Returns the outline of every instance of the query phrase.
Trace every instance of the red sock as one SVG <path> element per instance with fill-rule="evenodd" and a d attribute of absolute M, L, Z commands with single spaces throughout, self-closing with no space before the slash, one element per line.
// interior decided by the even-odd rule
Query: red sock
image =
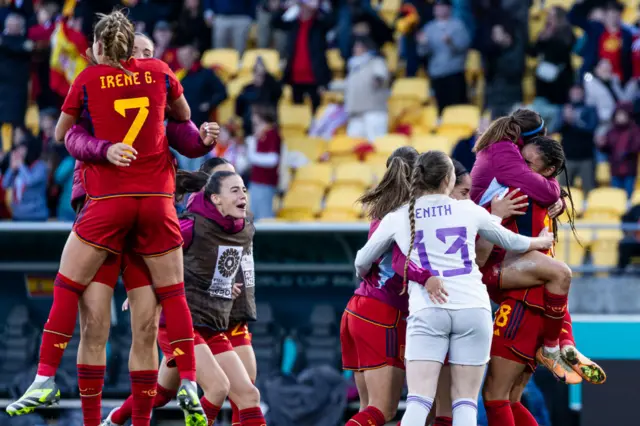
<path fill-rule="evenodd" d="M 184 283 L 180 283 L 173 285 L 155 289 L 156 295 L 166 318 L 166 325 L 167 333 L 173 350 L 173 354 L 181 379 L 196 381 L 195 366 L 194 343 L 194 336 L 192 320 L 185 296 Z"/>
<path fill-rule="evenodd" d="M 83 422 L 85 426 L 99 426 L 101 422 L 101 400 L 106 366 L 103 365 L 99 366 L 79 364 L 77 366 L 78 384 L 80 392 L 81 402 L 83 417 Z"/>
<path fill-rule="evenodd" d="M 145 371 L 130 371 L 132 394 L 133 399 L 132 404 L 131 422 L 133 426 L 150 426 L 151 416 L 155 398 L 157 394 L 157 386 L 158 370 L 147 370 Z"/>
<path fill-rule="evenodd" d="M 76 323 L 79 298 L 87 287 L 77 283 L 58 273 L 55 279 L 54 286 L 54 291 L 53 304 L 51 308 L 47 322 L 44 327 L 40 352 L 39 363 L 37 373 L 38 375 L 51 377 L 55 375 L 61 361 L 65 349 L 72 336 Z"/>
<path fill-rule="evenodd" d="M 266 426 L 266 422 L 259 406 L 240 410 L 239 414 L 240 420 L 240 424 L 243 426 Z"/>
<path fill-rule="evenodd" d="M 559 338 L 565 316 L 568 300 L 567 295 L 561 295 L 550 293 L 545 287 L 544 294 L 545 307 L 544 328 L 543 336 L 544 340 L 544 345 L 548 347 L 553 347 L 559 345 Z"/>
<path fill-rule="evenodd" d="M 506 400 L 492 401 L 488 401 L 484 401 L 488 423 L 489 426 L 516 426 L 513 413 L 512 412 L 510 402 Z"/>
<path fill-rule="evenodd" d="M 201 405 L 207 417 L 208 422 L 208 426 L 213 426 L 217 417 L 221 407 L 215 405 L 210 402 L 203 396 L 200 400 Z"/>
<path fill-rule="evenodd" d="M 133 397 L 131 394 L 117 410 L 113 412 L 111 419 L 113 422 L 119 425 L 123 425 L 130 419 L 131 419 L 133 407 Z M 157 392 L 153 402 L 153 408 L 163 407 L 175 398 L 177 392 L 174 390 L 170 390 L 165 388 L 159 384 L 157 384 Z"/>
<path fill-rule="evenodd" d="M 434 424 L 434 426 L 452 426 L 452 418 L 450 417 L 436 417 Z"/>
<path fill-rule="evenodd" d="M 232 426 L 237 426 L 241 425 L 240 420 L 240 412 L 236 404 L 229 398 L 229 400 L 232 410 Z"/>
<path fill-rule="evenodd" d="M 373 406 L 367 406 L 365 409 L 359 412 L 348 420 L 345 426 L 359 426 L 357 425 L 384 426 L 386 423 L 385 418 L 383 414 L 380 410 Z"/>
<path fill-rule="evenodd" d="M 575 346 L 575 340 L 573 335 L 572 326 L 572 320 L 570 314 L 567 309 L 564 319 L 563 324 L 560 335 L 560 347 L 569 346 Z"/>
<path fill-rule="evenodd" d="M 521 402 L 511 404 L 511 408 L 515 422 L 519 426 L 539 426 L 538 423 L 534 417 L 529 411 Z"/>

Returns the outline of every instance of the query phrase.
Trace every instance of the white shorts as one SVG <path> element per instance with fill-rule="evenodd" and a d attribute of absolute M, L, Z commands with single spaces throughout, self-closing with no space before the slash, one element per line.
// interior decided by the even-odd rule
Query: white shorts
<path fill-rule="evenodd" d="M 405 355 L 406 361 L 433 361 L 443 363 L 448 353 L 450 364 L 478 366 L 484 365 L 489 361 L 492 337 L 493 336 L 492 319 L 490 311 L 480 308 L 474 308 L 454 310 L 439 308 L 425 308 L 410 316 L 407 321 L 407 337 Z"/>

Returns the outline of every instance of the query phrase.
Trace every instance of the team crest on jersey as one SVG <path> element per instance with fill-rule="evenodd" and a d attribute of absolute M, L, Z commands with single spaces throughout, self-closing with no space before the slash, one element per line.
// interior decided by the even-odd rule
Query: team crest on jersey
<path fill-rule="evenodd" d="M 238 265 L 240 258 L 240 254 L 236 248 L 230 248 L 225 250 L 219 257 L 218 262 L 218 269 L 223 277 L 228 278 L 233 276 L 236 274 Z"/>
<path fill-rule="evenodd" d="M 227 299 L 232 299 L 232 287 L 243 257 L 243 248 L 235 246 L 218 246 L 218 257 L 213 277 L 208 291 L 211 296 Z"/>

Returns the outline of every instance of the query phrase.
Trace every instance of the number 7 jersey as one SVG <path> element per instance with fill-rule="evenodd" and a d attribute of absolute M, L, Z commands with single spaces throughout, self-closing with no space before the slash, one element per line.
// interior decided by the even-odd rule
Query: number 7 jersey
<path fill-rule="evenodd" d="M 120 142 L 133 146 L 139 154 L 128 167 L 119 167 L 107 162 L 90 164 L 85 162 L 83 173 L 83 182 L 89 198 L 96 199 L 123 196 L 159 196 L 172 197 L 175 190 L 175 171 L 173 167 L 164 125 L 166 105 L 182 96 L 183 88 L 173 73 L 165 63 L 156 59 L 131 59 L 121 64 L 129 71 L 130 75 L 117 68 L 105 65 L 90 66 L 77 76 L 65 100 L 62 111 L 78 119 L 82 116 L 90 121 L 92 134 L 97 138 L 116 143 Z"/>

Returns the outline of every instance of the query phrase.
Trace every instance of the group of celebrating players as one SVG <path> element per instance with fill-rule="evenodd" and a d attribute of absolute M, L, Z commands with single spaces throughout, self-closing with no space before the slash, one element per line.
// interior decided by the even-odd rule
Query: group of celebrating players
<path fill-rule="evenodd" d="M 79 316 L 81 333 L 77 368 L 84 426 L 117 426 L 131 419 L 133 426 L 150 426 L 152 408 L 163 406 L 176 397 L 189 426 L 212 426 L 227 396 L 231 402 L 234 426 L 266 426 L 255 384 L 256 362 L 246 321 L 256 320 L 254 264 L 252 246 L 255 229 L 247 209 L 246 187 L 232 165 L 219 157 L 206 161 L 198 172 L 176 172 L 169 146 L 190 157 L 201 157 L 213 148 L 220 129 L 216 123 L 204 123 L 199 130 L 190 120 L 190 110 L 179 81 L 165 63 L 153 58 L 154 46 L 149 37 L 134 33 L 134 26 L 120 10 L 108 15 L 100 15 L 94 30 L 94 44 L 87 54 L 93 64 L 77 76 L 64 102 L 55 135 L 77 160 L 73 199 L 78 215 L 63 251 L 54 287 L 54 301 L 43 333 L 36 379 L 22 397 L 7 407 L 9 415 L 26 415 L 36 408 L 56 403 L 61 397 L 54 378 Z M 129 298 L 122 308 L 131 310 L 132 344 L 129 361 L 132 395 L 102 422 L 101 397 L 104 380 L 113 288 L 121 274 Z M 186 212 L 179 219 L 174 204 L 174 193 L 181 197 L 190 192 Z M 164 355 L 158 371 L 158 343 Z M 205 394 L 198 398 L 197 383 Z"/>
<path fill-rule="evenodd" d="M 356 255 L 355 266 L 362 281 L 343 313 L 341 328 L 343 368 L 354 371 L 362 409 L 346 423 L 354 425 L 383 425 L 395 417 L 406 375 L 408 390 L 406 410 L 399 425 L 406 426 L 444 425 L 469 426 L 477 424 L 477 399 L 481 389 L 489 426 L 536 426 L 538 422 L 521 402 L 522 394 L 538 363 L 549 369 L 558 380 L 571 385 L 585 381 L 599 385 L 607 379 L 603 369 L 576 350 L 567 303 L 572 274 L 568 266 L 552 257 L 557 218 L 566 210 L 565 198 L 571 201 L 571 195 L 562 191 L 555 177 L 566 170 L 562 146 L 547 136 L 544 121 L 535 111 L 522 109 L 494 121 L 475 143 L 476 161 L 471 172 L 439 150 L 420 154 L 410 147 L 399 148 L 388 158 L 386 173 L 379 184 L 361 198 L 372 221 L 367 243 Z M 492 322 L 491 300 L 499 306 Z"/>
<path fill-rule="evenodd" d="M 231 401 L 234 425 L 266 426 L 255 385 L 256 365 L 246 321 L 256 320 L 252 243 L 255 229 L 247 209 L 246 187 L 231 165 L 221 158 L 208 159 L 198 172 L 175 172 L 169 145 L 188 157 L 200 157 L 212 149 L 220 128 L 214 122 L 195 127 L 180 83 L 166 64 L 153 58 L 154 45 L 145 35 L 137 34 L 126 16 L 117 10 L 98 19 L 89 56 L 93 63 L 76 78 L 63 106 L 55 135 L 77 160 L 73 202 L 79 214 L 64 248 L 54 288 L 54 301 L 43 333 L 37 377 L 23 396 L 7 408 L 9 415 L 22 415 L 58 401 L 61 395 L 54 378 L 80 312 L 81 336 L 78 358 L 78 380 L 85 426 L 118 426 L 131 419 L 133 426 L 149 426 L 152 409 L 177 398 L 189 426 L 212 425 L 226 397 Z M 357 253 L 356 268 L 362 282 L 347 306 L 340 326 L 344 369 L 353 370 L 362 408 L 347 424 L 381 426 L 395 417 L 407 370 L 408 398 L 401 426 L 448 425 L 477 425 L 477 398 L 481 385 L 490 426 L 532 426 L 538 424 L 519 399 L 538 362 L 563 382 L 604 383 L 605 372 L 575 348 L 567 305 L 572 271 L 552 256 L 556 219 L 567 207 L 556 176 L 566 169 L 561 144 L 547 137 L 543 119 L 531 110 L 519 110 L 495 121 L 476 143 L 477 160 L 471 173 L 440 151 L 421 153 L 410 147 L 399 148 L 389 157 L 382 181 L 361 198 L 372 221 L 367 244 Z M 129 362 L 132 395 L 102 422 L 101 405 L 113 290 L 120 274 L 127 290 L 133 338 Z M 190 193 L 186 212 L 179 220 L 173 201 Z M 492 327 L 490 299 L 499 305 Z M 156 340 L 164 355 L 159 367 Z M 198 399 L 197 384 L 205 394 Z"/>

